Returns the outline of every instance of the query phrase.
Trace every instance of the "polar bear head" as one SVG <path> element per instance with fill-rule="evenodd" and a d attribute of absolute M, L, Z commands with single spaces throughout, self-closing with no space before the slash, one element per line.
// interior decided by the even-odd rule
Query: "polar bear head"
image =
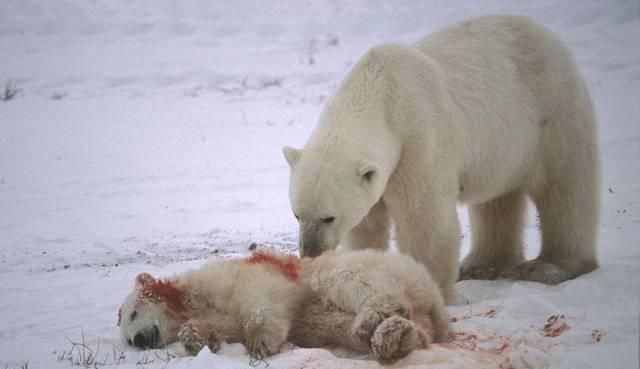
<path fill-rule="evenodd" d="M 147 273 L 142 273 L 137 276 L 134 289 L 126 298 L 118 313 L 118 324 L 121 329 L 121 337 L 123 342 L 141 349 L 152 348 L 159 348 L 176 341 L 178 329 L 186 320 L 185 314 L 188 309 L 187 293 L 173 281 L 159 280 Z"/>
<path fill-rule="evenodd" d="M 292 210 L 299 223 L 299 249 L 301 256 L 317 256 L 328 250 L 336 248 L 340 240 L 344 238 L 347 232 L 358 225 L 381 196 L 385 186 L 387 176 L 382 174 L 380 168 L 375 162 L 352 155 L 341 155 L 336 152 L 327 155 L 323 150 L 305 149 L 300 151 L 286 146 L 283 150 L 291 169 L 289 194 Z"/>

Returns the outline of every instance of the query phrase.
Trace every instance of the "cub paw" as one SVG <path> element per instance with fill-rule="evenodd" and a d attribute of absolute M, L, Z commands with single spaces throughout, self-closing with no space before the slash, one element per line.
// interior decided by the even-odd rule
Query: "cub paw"
<path fill-rule="evenodd" d="M 191 355 L 197 355 L 204 346 L 207 345 L 207 341 L 202 336 L 195 325 L 188 322 L 181 326 L 179 330 L 177 335 L 178 339 L 184 346 L 187 352 Z"/>
<path fill-rule="evenodd" d="M 374 355 L 379 362 L 392 362 L 405 356 L 418 347 L 422 347 L 423 343 L 419 333 L 416 328 L 415 324 L 411 321 L 398 316 L 393 316 L 384 320 L 375 330 L 371 338 L 371 348 Z"/>
<path fill-rule="evenodd" d="M 254 316 L 250 320 L 245 323 L 246 346 L 253 359 L 260 359 L 278 353 L 281 345 L 286 339 L 288 331 L 288 325 L 284 323 L 280 324 L 277 322 L 267 318 L 262 310 L 258 310 Z"/>
<path fill-rule="evenodd" d="M 278 353 L 280 346 L 282 342 L 277 341 L 258 337 L 259 338 L 249 338 L 247 341 L 247 348 L 249 352 L 252 359 L 260 360 L 266 357 L 271 356 Z"/>
<path fill-rule="evenodd" d="M 181 326 L 177 335 L 178 339 L 184 346 L 187 352 L 191 355 L 196 355 L 201 351 L 204 346 L 208 346 L 212 352 L 218 351 L 221 342 L 219 338 L 214 332 L 210 331 L 205 333 L 205 331 L 199 322 L 193 321 L 188 321 Z"/>
<path fill-rule="evenodd" d="M 356 316 L 352 325 L 351 332 L 355 337 L 368 344 L 376 328 L 386 319 L 393 316 L 396 316 L 404 318 L 409 318 L 410 314 L 409 309 L 403 305 L 398 303 L 381 303 L 362 309 Z"/>

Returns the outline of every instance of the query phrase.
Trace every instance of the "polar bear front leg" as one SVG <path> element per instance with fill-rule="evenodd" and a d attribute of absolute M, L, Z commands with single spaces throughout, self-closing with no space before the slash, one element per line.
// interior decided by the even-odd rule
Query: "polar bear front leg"
<path fill-rule="evenodd" d="M 390 233 L 390 220 L 387 208 L 383 201 L 379 200 L 371 209 L 366 217 L 360 223 L 360 224 L 348 232 L 346 239 L 340 242 L 348 249 L 354 250 L 371 248 L 372 249 L 385 250 L 388 248 Z"/>
<path fill-rule="evenodd" d="M 526 206 L 526 199 L 524 193 L 516 191 L 482 204 L 472 205 L 469 211 L 472 234 L 472 245 L 471 250 L 462 263 L 460 270 L 460 280 L 473 279 L 495 279 L 501 273 L 514 267 L 524 260 L 522 240 L 522 235 Z"/>
<path fill-rule="evenodd" d="M 437 187 L 422 191 L 404 186 L 402 192 L 392 192 L 388 204 L 392 217 L 395 221 L 397 244 L 399 251 L 410 255 L 416 260 L 425 265 L 438 285 L 442 293 L 446 304 L 452 304 L 455 300 L 455 290 L 454 285 L 458 278 L 458 266 L 460 235 L 460 226 L 457 214 L 456 205 L 457 192 L 451 190 L 452 186 L 446 186 L 440 192 Z"/>

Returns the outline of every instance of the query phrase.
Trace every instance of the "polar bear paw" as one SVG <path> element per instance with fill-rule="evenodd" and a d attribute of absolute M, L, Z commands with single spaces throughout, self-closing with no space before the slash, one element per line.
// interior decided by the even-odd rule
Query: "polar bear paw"
<path fill-rule="evenodd" d="M 492 280 L 497 278 L 503 271 L 503 269 L 481 264 L 477 265 L 468 263 L 463 263 L 460 268 L 459 275 L 459 280 Z"/>
<path fill-rule="evenodd" d="M 405 356 L 421 344 L 421 338 L 413 322 L 404 318 L 397 316 L 393 316 L 384 320 L 375 330 L 371 338 L 371 348 L 377 360 L 381 362 L 392 362 Z"/>
<path fill-rule="evenodd" d="M 563 282 L 571 278 L 570 274 L 566 272 L 558 266 L 538 259 L 534 259 L 520 264 L 515 267 L 500 274 L 498 278 L 503 279 L 521 280 L 532 281 L 553 285 Z"/>

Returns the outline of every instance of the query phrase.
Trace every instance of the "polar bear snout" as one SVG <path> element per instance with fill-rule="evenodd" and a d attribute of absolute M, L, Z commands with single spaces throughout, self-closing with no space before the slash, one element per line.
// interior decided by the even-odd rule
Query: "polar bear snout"
<path fill-rule="evenodd" d="M 301 244 L 300 249 L 300 255 L 303 257 L 316 257 L 322 254 L 323 250 L 315 244 L 313 247 L 303 247 Z"/>
<path fill-rule="evenodd" d="M 325 251 L 335 248 L 337 242 L 332 241 L 332 231 L 330 228 L 334 226 L 333 223 L 334 217 L 324 218 L 318 221 L 300 221 L 299 246 L 299 251 L 301 256 L 314 257 L 321 255 Z M 331 221 L 327 221 L 327 219 L 331 219 Z"/>
<path fill-rule="evenodd" d="M 136 347 L 141 349 L 154 348 L 158 348 L 160 345 L 160 333 L 159 329 L 157 325 L 153 325 L 152 327 L 147 327 L 142 329 L 135 334 L 132 341 L 128 342 Z"/>
<path fill-rule="evenodd" d="M 301 256 L 306 257 L 304 256 L 313 257 L 318 256 L 323 252 L 322 248 L 319 243 L 319 234 L 318 226 L 313 224 L 307 223 L 301 223 L 300 227 L 299 246 L 299 251 Z"/>

